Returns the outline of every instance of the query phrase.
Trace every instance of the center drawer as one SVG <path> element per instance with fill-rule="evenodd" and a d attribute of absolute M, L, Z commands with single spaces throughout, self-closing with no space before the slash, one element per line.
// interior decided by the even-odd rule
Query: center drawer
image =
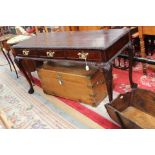
<path fill-rule="evenodd" d="M 57 59 L 61 58 L 59 59 L 64 58 L 65 58 L 65 54 L 63 50 L 59 50 L 47 49 L 42 49 L 38 51 L 39 57 L 44 58 L 51 58 L 49 59 L 54 58 L 59 58 Z"/>

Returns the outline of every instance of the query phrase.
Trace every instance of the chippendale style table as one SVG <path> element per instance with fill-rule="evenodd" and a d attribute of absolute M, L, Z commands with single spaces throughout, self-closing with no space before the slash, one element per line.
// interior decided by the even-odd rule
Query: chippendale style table
<path fill-rule="evenodd" d="M 30 87 L 29 93 L 33 93 L 34 91 L 31 80 L 26 71 L 26 69 L 22 63 L 23 59 L 29 59 L 37 61 L 35 62 L 50 61 L 58 61 L 79 63 L 88 64 L 88 66 L 93 66 L 99 68 L 103 71 L 105 78 L 109 99 L 111 102 L 113 98 L 112 89 L 112 62 L 125 48 L 129 48 L 129 54 L 130 58 L 129 65 L 129 78 L 131 87 L 134 88 L 137 86 L 132 80 L 132 59 L 133 55 L 132 46 L 130 40 L 130 29 L 112 29 L 110 30 L 83 31 L 62 32 L 42 33 L 38 34 L 38 35 L 17 44 L 12 47 L 14 52 L 15 57 L 15 61 L 18 66 L 25 76 L 29 83 Z"/>

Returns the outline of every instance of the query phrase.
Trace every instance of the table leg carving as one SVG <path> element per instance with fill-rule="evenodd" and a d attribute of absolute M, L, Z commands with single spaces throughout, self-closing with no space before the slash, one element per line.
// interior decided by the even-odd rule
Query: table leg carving
<path fill-rule="evenodd" d="M 102 70 L 104 74 L 106 84 L 109 100 L 110 103 L 113 99 L 113 85 L 112 70 L 112 63 L 109 63 L 105 64 L 102 68 Z"/>
<path fill-rule="evenodd" d="M 133 82 L 132 75 L 133 59 L 133 55 L 134 49 L 132 43 L 130 43 L 129 46 L 128 54 L 129 56 L 129 79 L 131 88 L 137 88 L 137 84 Z"/>
<path fill-rule="evenodd" d="M 32 84 L 31 80 L 26 71 L 22 63 L 22 60 L 17 58 L 15 58 L 15 62 L 21 71 L 24 75 L 28 82 L 30 86 L 30 88 L 28 92 L 30 94 L 34 93 L 33 85 Z"/>

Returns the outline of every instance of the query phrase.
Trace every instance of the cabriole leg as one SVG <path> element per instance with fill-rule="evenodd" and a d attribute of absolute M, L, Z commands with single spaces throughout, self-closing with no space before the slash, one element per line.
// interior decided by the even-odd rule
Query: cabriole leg
<path fill-rule="evenodd" d="M 15 58 L 15 62 L 21 71 L 24 75 L 28 82 L 30 86 L 30 88 L 28 92 L 30 94 L 34 93 L 33 85 L 32 84 L 31 80 L 26 71 L 23 65 L 22 64 L 22 60 L 17 58 Z"/>

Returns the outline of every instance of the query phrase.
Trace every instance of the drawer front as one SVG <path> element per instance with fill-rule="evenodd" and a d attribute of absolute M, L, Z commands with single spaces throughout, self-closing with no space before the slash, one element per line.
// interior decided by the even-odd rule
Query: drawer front
<path fill-rule="evenodd" d="M 44 50 L 39 50 L 38 53 L 39 53 L 39 57 L 43 58 L 47 58 L 51 59 L 54 58 L 52 59 L 56 58 L 58 59 L 61 58 L 59 59 L 65 58 L 65 55 L 63 50 L 58 50 L 46 49 L 42 49 Z"/>
<path fill-rule="evenodd" d="M 18 49 L 17 48 L 16 53 L 17 56 L 28 57 L 38 57 L 37 51 L 36 50 L 22 49 Z"/>
<path fill-rule="evenodd" d="M 16 51 L 16 55 L 19 56 L 26 57 L 30 57 L 45 58 L 50 58 L 48 59 L 55 58 L 64 58 L 64 56 L 65 58 L 64 51 L 58 50 L 42 49 L 17 49 Z"/>
<path fill-rule="evenodd" d="M 16 54 L 17 56 L 28 57 L 44 58 L 48 59 L 46 58 L 53 59 L 61 59 L 78 60 L 83 60 L 92 61 L 101 62 L 102 60 L 102 53 L 101 51 L 85 50 L 70 50 L 64 49 L 66 50 L 52 49 L 16 49 Z"/>
<path fill-rule="evenodd" d="M 73 50 L 69 51 L 70 50 L 66 51 L 66 57 L 67 59 L 80 60 L 85 60 L 85 59 L 89 61 L 101 61 L 102 59 L 102 57 L 100 51 L 96 51 L 95 53 L 95 51 L 85 50 Z"/>

